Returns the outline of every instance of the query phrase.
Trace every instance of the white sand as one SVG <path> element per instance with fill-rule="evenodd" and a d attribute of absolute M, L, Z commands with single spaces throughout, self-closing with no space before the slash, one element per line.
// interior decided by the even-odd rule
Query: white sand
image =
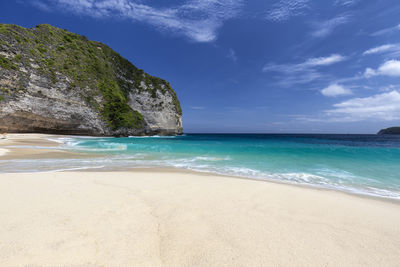
<path fill-rule="evenodd" d="M 4 134 L 0 134 L 0 145 L 4 145 L 7 141 L 6 135 Z M 3 156 L 9 152 L 9 150 L 4 148 L 0 148 L 0 157 Z"/>
<path fill-rule="evenodd" d="M 265 182 L 180 172 L 150 170 L 130 172 L 79 172 L 0 174 L 0 266 L 256 266 L 400 266 L 400 204 L 333 192 Z"/>
<path fill-rule="evenodd" d="M 8 154 L 6 153 L 10 151 L 7 149 L 0 148 L 0 156 L 1 156 Z"/>

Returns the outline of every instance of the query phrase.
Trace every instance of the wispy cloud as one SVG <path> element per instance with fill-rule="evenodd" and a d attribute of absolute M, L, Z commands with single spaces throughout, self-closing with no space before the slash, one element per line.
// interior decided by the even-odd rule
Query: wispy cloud
<path fill-rule="evenodd" d="M 304 15 L 309 8 L 309 0 L 281 0 L 277 2 L 272 6 L 272 7 L 267 13 L 267 19 L 271 21 L 281 22 L 289 20 L 292 17 L 303 15 Z"/>
<path fill-rule="evenodd" d="M 389 51 L 397 47 L 398 46 L 396 46 L 392 44 L 385 44 L 387 45 L 383 45 L 366 50 L 363 54 L 363 55 L 367 55 L 381 53 Z"/>
<path fill-rule="evenodd" d="M 229 51 L 227 55 L 227 58 L 233 61 L 233 62 L 237 62 L 238 59 L 236 53 L 234 49 L 233 51 L 232 47 L 230 50 L 229 48 Z"/>
<path fill-rule="evenodd" d="M 377 69 L 367 68 L 364 73 L 364 77 L 368 78 L 379 75 L 384 76 L 400 77 L 400 61 L 396 60 L 389 60 L 385 62 Z"/>
<path fill-rule="evenodd" d="M 339 26 L 348 23 L 350 20 L 351 16 L 347 14 L 343 14 L 334 18 L 327 20 L 315 23 L 314 24 L 314 30 L 311 34 L 312 36 L 321 38 L 329 35 Z"/>
<path fill-rule="evenodd" d="M 343 123 L 363 121 L 393 121 L 400 120 L 400 93 L 396 90 L 391 90 L 393 91 L 373 95 L 368 97 L 352 98 L 335 104 L 329 109 L 324 111 L 318 115 L 315 116 L 311 115 L 298 115 L 292 117 L 298 121 L 327 123 L 336 122 Z"/>
<path fill-rule="evenodd" d="M 46 4 L 39 0 L 32 0 L 31 3 L 33 6 L 43 11 L 51 12 L 51 8 Z"/>
<path fill-rule="evenodd" d="M 386 35 L 399 31 L 400 31 L 400 24 L 397 25 L 392 27 L 385 28 L 372 33 L 370 35 L 375 37 L 379 36 Z"/>
<path fill-rule="evenodd" d="M 347 95 L 350 95 L 354 93 L 350 90 L 350 89 L 338 84 L 332 84 L 327 87 L 321 90 L 321 94 L 325 96 L 332 97 Z"/>
<path fill-rule="evenodd" d="M 400 93 L 395 90 L 390 92 L 379 94 L 374 95 L 369 97 L 361 98 L 355 98 L 335 104 L 332 109 L 325 111 L 326 115 L 335 121 L 344 121 L 342 122 L 368 120 L 372 119 L 377 120 L 391 121 L 400 119 Z"/>
<path fill-rule="evenodd" d="M 322 66 L 326 66 L 334 64 L 345 60 L 347 58 L 339 54 L 333 54 L 331 55 L 326 57 L 322 57 L 310 58 L 303 62 L 298 64 L 276 64 L 270 63 L 264 66 L 263 71 L 266 72 L 272 71 L 288 73 L 299 72 L 311 69 L 315 67 Z"/>
<path fill-rule="evenodd" d="M 400 86 L 398 85 L 389 84 L 389 85 L 384 86 L 379 88 L 379 91 L 382 92 L 386 92 L 395 90 L 399 90 L 400 88 Z"/>
<path fill-rule="evenodd" d="M 279 83 L 284 86 L 289 86 L 295 84 L 305 84 L 323 77 L 323 75 L 318 72 L 318 68 L 331 65 L 342 61 L 346 60 L 346 57 L 339 54 L 333 54 L 326 57 L 322 57 L 310 58 L 305 61 L 301 63 L 295 64 L 280 64 L 270 63 L 266 64 L 263 68 L 263 72 L 273 72 L 281 74 L 285 78 Z"/>
<path fill-rule="evenodd" d="M 386 44 L 384 45 L 383 45 L 366 50 L 363 54 L 363 55 L 382 54 L 388 54 L 391 58 L 396 57 L 400 55 L 400 44 Z"/>
<path fill-rule="evenodd" d="M 193 110 L 203 110 L 206 108 L 202 106 L 191 106 L 190 108 Z"/>
<path fill-rule="evenodd" d="M 152 25 L 161 31 L 167 31 L 183 35 L 194 41 L 201 42 L 209 42 L 214 41 L 217 37 L 217 32 L 226 20 L 233 18 L 239 14 L 243 0 L 188 0 L 180 5 L 172 7 L 153 7 L 149 5 L 143 4 L 143 1 L 135 0 L 43 0 L 28 0 L 35 6 L 39 5 L 55 11 L 62 11 L 87 16 L 99 18 L 119 18 L 146 23 Z"/>
<path fill-rule="evenodd" d="M 306 61 L 302 64 L 300 65 L 303 65 L 307 67 L 324 66 L 331 65 L 345 60 L 347 58 L 339 54 L 333 54 L 327 57 L 323 57 L 311 58 Z"/>
<path fill-rule="evenodd" d="M 360 0 L 335 0 L 334 4 L 338 6 L 352 6 L 360 2 Z"/>

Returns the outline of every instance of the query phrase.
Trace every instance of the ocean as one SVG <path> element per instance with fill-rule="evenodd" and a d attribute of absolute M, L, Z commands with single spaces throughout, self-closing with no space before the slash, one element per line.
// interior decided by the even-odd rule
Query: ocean
<path fill-rule="evenodd" d="M 131 168 L 156 167 L 173 167 L 202 172 L 304 185 L 378 197 L 400 199 L 400 136 L 356 135 L 289 134 L 186 134 L 181 136 L 159 137 L 96 138 L 88 137 L 73 137 L 52 139 L 60 144 L 59 149 L 88 153 L 87 157 L 47 159 L 34 159 L 0 160 L 0 172 L 22 172 L 91 169 L 98 170 L 127 170 Z"/>

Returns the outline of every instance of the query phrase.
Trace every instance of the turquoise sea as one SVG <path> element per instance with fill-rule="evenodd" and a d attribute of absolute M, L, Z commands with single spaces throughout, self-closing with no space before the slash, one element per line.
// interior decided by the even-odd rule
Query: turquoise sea
<path fill-rule="evenodd" d="M 270 134 L 187 134 L 182 136 L 170 137 L 88 138 L 90 137 L 60 138 L 56 139 L 62 149 L 88 153 L 93 156 L 84 158 L 50 159 L 0 160 L 0 172 L 72 170 L 81 169 L 117 169 L 122 170 L 138 167 L 173 167 L 206 172 L 257 179 L 269 180 L 313 186 L 387 198 L 400 199 L 400 136 L 354 135 Z"/>

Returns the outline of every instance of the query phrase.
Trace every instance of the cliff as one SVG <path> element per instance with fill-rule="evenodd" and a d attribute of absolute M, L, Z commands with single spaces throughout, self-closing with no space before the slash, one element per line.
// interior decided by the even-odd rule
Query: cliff
<path fill-rule="evenodd" d="M 89 40 L 85 37 L 48 25 L 39 25 L 31 29 L 27 29 L 14 25 L 0 24 L 0 132 L 31 132 L 106 136 L 113 135 L 121 136 L 163 134 L 182 134 L 182 112 L 178 98 L 168 82 L 148 74 L 137 68 L 106 45 L 99 42 Z"/>
<path fill-rule="evenodd" d="M 400 135 L 400 127 L 391 127 L 389 128 L 383 129 L 378 132 L 377 134 L 380 135 Z"/>

